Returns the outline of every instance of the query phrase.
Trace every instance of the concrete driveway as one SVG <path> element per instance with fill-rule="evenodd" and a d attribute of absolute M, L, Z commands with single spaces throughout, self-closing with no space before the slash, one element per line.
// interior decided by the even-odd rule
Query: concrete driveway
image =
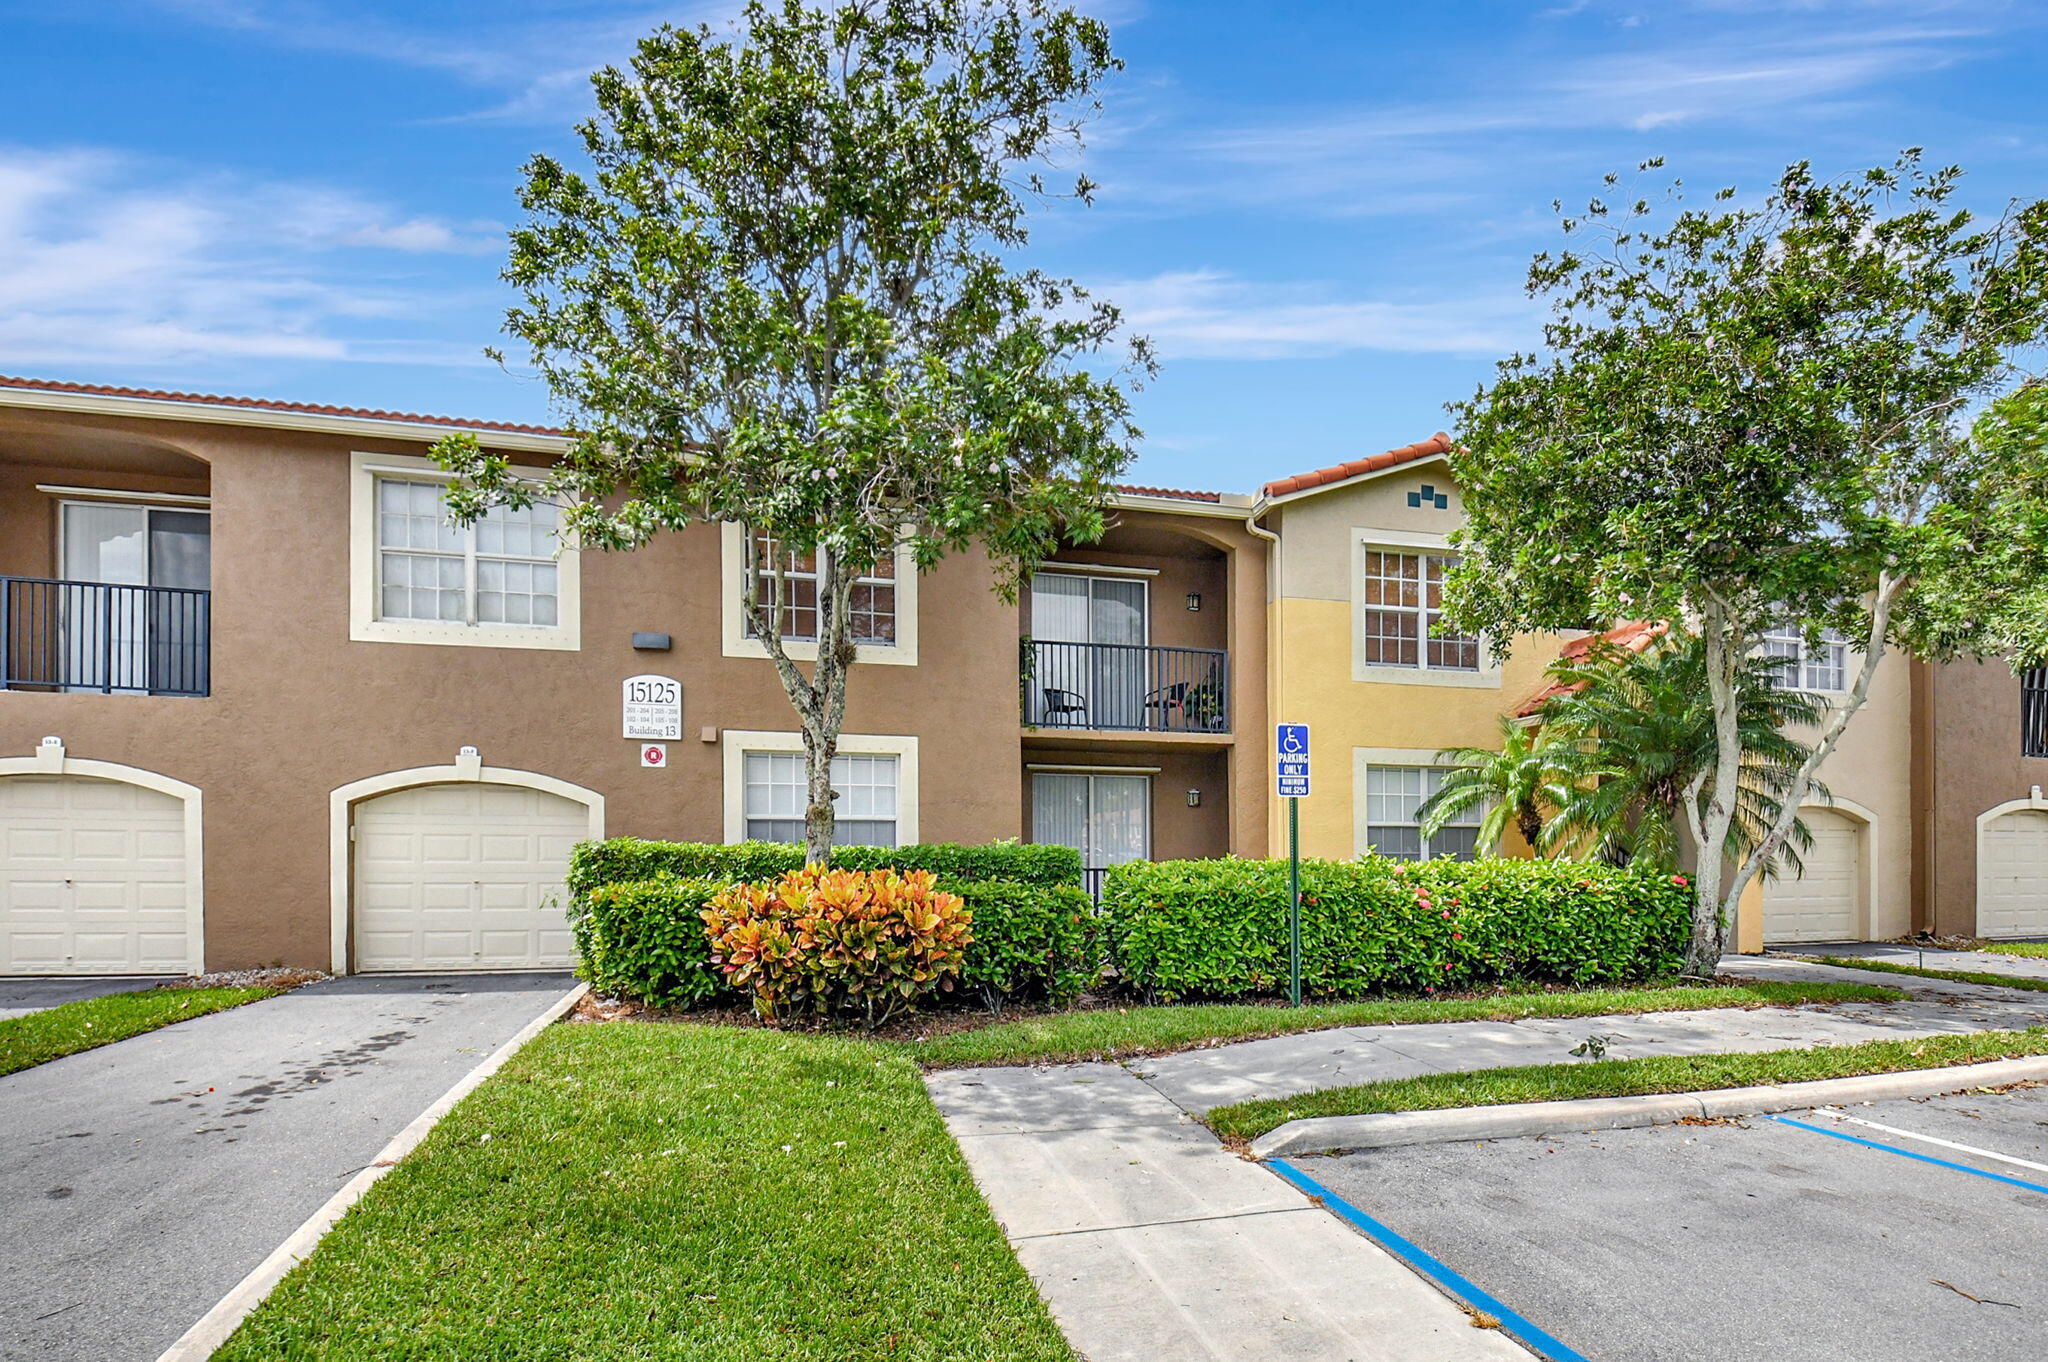
<path fill-rule="evenodd" d="M 1597 1362 L 1843 1362 L 2037 1362 L 2048 1330 L 2048 1090 L 2024 1089 L 1744 1119 L 1740 1122 L 1380 1150 L 1290 1163 L 1578 1353 Z"/>
<path fill-rule="evenodd" d="M 283 996 L 200 1018 L 0 1078 L 0 1356 L 8 1362 L 118 1362 L 154 1359 L 438 1096 L 573 986 L 567 973 L 469 976 L 359 976 L 313 984 Z"/>
<path fill-rule="evenodd" d="M 80 1000 L 149 988 L 160 982 L 160 977 L 121 977 L 61 978 L 0 978 L 0 1021 Z"/>

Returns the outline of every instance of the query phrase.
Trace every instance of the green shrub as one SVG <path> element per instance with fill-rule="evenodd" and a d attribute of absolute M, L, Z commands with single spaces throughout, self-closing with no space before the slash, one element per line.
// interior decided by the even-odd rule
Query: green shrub
<path fill-rule="evenodd" d="M 792 844 L 760 842 L 705 844 L 654 841 L 623 837 L 579 844 L 572 854 L 567 887 L 578 898 L 602 884 L 634 882 L 665 876 L 709 879 L 723 883 L 771 881 L 804 865 L 804 849 Z M 834 849 L 834 868 L 928 870 L 948 881 L 997 880 L 1044 886 L 1082 883 L 1080 853 L 1064 846 L 1002 842 L 981 846 L 947 843 L 921 844 L 892 848 L 853 846 Z"/>
<path fill-rule="evenodd" d="M 1303 994 L 1342 999 L 1376 992 L 1466 988 L 1506 980 L 1579 984 L 1645 978 L 1676 972 L 1687 937 L 1692 897 L 1681 876 L 1569 862 L 1501 859 L 1410 863 L 1369 856 L 1353 862 L 1302 862 Z M 1109 957 L 1129 984 L 1161 999 L 1279 995 L 1288 988 L 1287 862 L 1224 859 L 1120 865 L 1109 872 L 1103 896 L 1102 929 Z"/>
<path fill-rule="evenodd" d="M 760 1016 L 773 1022 L 801 1017 L 860 1017 L 872 1030 L 925 994 L 952 989 L 972 937 L 972 915 L 959 896 L 939 890 L 932 872 L 802 868 L 769 885 L 736 884 L 723 889 L 701 913 L 713 963 L 722 969 L 729 983 L 749 993 Z"/>
<path fill-rule="evenodd" d="M 584 977 L 597 992 L 634 999 L 658 1008 L 681 1008 L 708 1002 L 725 988 L 723 977 L 711 963 L 701 912 L 726 885 L 716 880 L 665 875 L 633 882 L 602 884 L 575 898 L 570 917 Z"/>
<path fill-rule="evenodd" d="M 1099 976 L 1093 902 L 1080 886 L 1065 884 L 1045 886 L 1008 881 L 946 880 L 941 886 L 963 897 L 974 918 L 973 938 L 961 976 L 962 987 L 975 992 L 990 1010 L 998 1010 L 1005 1001 L 1038 1000 L 1066 1003 L 1083 993 Z"/>

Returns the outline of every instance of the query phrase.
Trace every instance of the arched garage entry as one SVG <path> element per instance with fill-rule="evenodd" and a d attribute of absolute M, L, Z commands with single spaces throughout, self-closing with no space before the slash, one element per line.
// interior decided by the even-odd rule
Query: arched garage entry
<path fill-rule="evenodd" d="M 1977 819 L 1977 934 L 1986 937 L 2020 937 L 2048 935 L 2048 802 L 2037 791 L 2032 798 L 2007 802 L 1984 812 Z"/>
<path fill-rule="evenodd" d="M 603 796 L 539 773 L 484 766 L 467 750 L 453 766 L 413 768 L 353 782 L 332 793 L 333 867 L 332 969 L 337 972 L 562 968 L 574 964 L 574 950 L 565 915 L 568 856 L 576 842 L 603 836 Z"/>
<path fill-rule="evenodd" d="M 68 757 L 60 740 L 46 739 L 34 757 L 0 758 L 0 975 L 177 974 L 202 971 L 204 958 L 202 804 L 199 788 L 158 773 L 111 762 Z"/>
<path fill-rule="evenodd" d="M 1812 845 L 1800 853 L 1804 869 L 1796 875 L 1787 872 L 1764 887 L 1764 934 L 1766 942 L 1833 941 L 1861 940 L 1869 935 L 1876 830 L 1874 814 L 1851 801 L 1837 799 L 1832 805 L 1805 805 L 1799 813 L 1812 835 Z"/>

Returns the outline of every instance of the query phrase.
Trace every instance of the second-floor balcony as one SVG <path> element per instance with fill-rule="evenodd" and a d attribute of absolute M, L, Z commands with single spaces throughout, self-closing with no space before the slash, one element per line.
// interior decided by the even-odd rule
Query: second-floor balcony
<path fill-rule="evenodd" d="M 1023 723 L 1032 728 L 1203 734 L 1230 733 L 1229 653 L 1216 649 L 1026 639 L 1023 648 Z"/>
<path fill-rule="evenodd" d="M 179 696 L 207 696 L 210 686 L 210 591 L 198 589 L 0 576 L 0 690 Z"/>

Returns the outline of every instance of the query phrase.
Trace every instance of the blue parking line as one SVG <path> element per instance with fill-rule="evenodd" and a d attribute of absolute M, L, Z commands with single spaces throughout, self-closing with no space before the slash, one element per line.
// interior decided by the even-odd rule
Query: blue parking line
<path fill-rule="evenodd" d="M 1766 1114 L 1766 1119 L 1840 1140 L 2018 1187 L 2037 1193 L 2048 1194 L 2048 1186 L 1968 1166 L 1964 1164 L 1917 1152 L 1782 1116 Z"/>
<path fill-rule="evenodd" d="M 1320 1201 L 1330 1210 L 1387 1251 L 1436 1282 L 1444 1290 L 1467 1305 L 1497 1318 L 1503 1330 L 1549 1362 L 1588 1362 L 1584 1355 L 1549 1335 L 1502 1302 L 1388 1226 L 1371 1217 L 1284 1159 L 1273 1159 L 1267 1164 L 1293 1185 Z"/>

